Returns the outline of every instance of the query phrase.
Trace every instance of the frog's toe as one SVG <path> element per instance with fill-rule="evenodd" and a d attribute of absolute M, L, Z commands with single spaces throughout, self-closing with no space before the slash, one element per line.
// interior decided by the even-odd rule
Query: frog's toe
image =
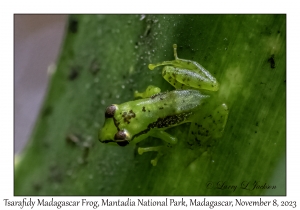
<path fill-rule="evenodd" d="M 144 148 L 139 147 L 138 149 L 138 153 L 141 155 L 146 152 L 151 152 L 152 151 L 157 152 L 161 151 L 161 150 L 163 146 L 158 146 L 154 147 L 142 147 Z"/>
<path fill-rule="evenodd" d="M 224 129 L 226 125 L 229 112 L 229 110 L 226 104 L 224 103 L 223 103 L 215 109 L 213 115 L 216 129 L 214 135 L 215 138 L 217 138 L 221 137 L 224 131 Z"/>
<path fill-rule="evenodd" d="M 163 146 L 157 146 L 155 147 L 147 147 L 143 148 L 139 147 L 138 149 L 138 153 L 141 155 L 145 152 L 152 152 L 150 151 L 158 152 L 158 153 L 155 159 L 151 160 L 151 164 L 154 166 L 156 166 L 159 158 L 163 155 L 162 150 Z"/>
<path fill-rule="evenodd" d="M 161 92 L 161 89 L 158 87 L 151 85 L 150 84 L 144 92 L 140 92 L 136 91 L 134 93 L 134 97 L 136 98 L 140 97 L 141 98 L 148 98 L 152 96 L 153 95 L 157 94 Z"/>

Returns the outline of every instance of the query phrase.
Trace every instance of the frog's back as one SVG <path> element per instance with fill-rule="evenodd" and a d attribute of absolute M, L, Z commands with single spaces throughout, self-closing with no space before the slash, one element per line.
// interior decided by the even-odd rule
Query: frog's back
<path fill-rule="evenodd" d="M 119 120 L 123 121 L 129 113 L 135 117 L 130 117 L 130 119 L 127 123 L 123 123 L 120 129 L 124 128 L 128 130 L 134 129 L 135 132 L 141 132 L 146 129 L 159 128 L 166 128 L 183 123 L 187 121 L 189 116 L 193 114 L 193 111 L 197 109 L 209 96 L 201 94 L 199 90 L 177 90 L 156 94 L 149 98 L 144 99 L 136 100 L 135 106 L 133 111 L 131 104 L 125 103 L 119 106 Z"/>
<path fill-rule="evenodd" d="M 158 115 L 162 117 L 179 114 L 183 113 L 190 112 L 193 110 L 198 108 L 206 98 L 210 96 L 201 94 L 201 92 L 197 90 L 190 89 L 188 90 L 176 90 L 168 92 L 158 94 L 153 96 L 146 101 L 143 102 L 141 104 L 145 105 L 145 102 L 146 102 L 149 107 L 152 111 L 154 115 Z"/>

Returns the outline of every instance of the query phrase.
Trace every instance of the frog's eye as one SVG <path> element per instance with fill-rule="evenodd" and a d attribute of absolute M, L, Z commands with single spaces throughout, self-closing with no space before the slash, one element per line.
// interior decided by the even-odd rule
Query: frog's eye
<path fill-rule="evenodd" d="M 107 107 L 105 113 L 105 118 L 112 118 L 113 117 L 116 110 L 116 106 L 115 105 L 111 105 Z"/>
<path fill-rule="evenodd" d="M 127 136 L 127 133 L 125 131 L 121 130 L 119 131 L 115 134 L 114 139 L 119 146 L 127 146 L 125 145 L 129 144 L 128 140 L 126 140 Z"/>

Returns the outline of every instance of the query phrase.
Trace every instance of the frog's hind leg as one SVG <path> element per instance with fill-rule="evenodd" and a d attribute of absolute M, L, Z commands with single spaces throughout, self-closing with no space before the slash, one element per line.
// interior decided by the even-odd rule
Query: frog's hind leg
<path fill-rule="evenodd" d="M 163 68 L 162 75 L 166 81 L 170 83 L 174 88 L 175 86 L 175 89 L 191 89 L 191 87 L 189 87 L 183 83 L 179 82 L 178 79 L 177 77 L 176 79 L 176 68 L 169 66 L 167 66 Z"/>
<path fill-rule="evenodd" d="M 200 70 L 186 69 L 177 67 L 169 66 L 165 66 L 162 71 L 162 75 L 167 82 L 168 82 L 177 89 L 202 89 L 212 91 L 216 91 L 219 89 L 219 85 L 215 78 L 211 77 L 204 73 L 205 69 Z"/>
<path fill-rule="evenodd" d="M 212 111 L 212 112 L 213 113 L 202 116 L 199 117 L 199 119 L 192 123 L 190 129 L 189 140 L 189 144 L 192 145 L 196 144 L 203 147 L 210 146 L 210 141 L 207 140 L 219 138 L 222 136 L 227 120 L 229 111 L 226 105 L 227 104 L 222 104 Z"/>
<path fill-rule="evenodd" d="M 151 85 L 150 84 L 144 92 L 141 92 L 135 91 L 134 96 L 136 98 L 140 97 L 143 98 L 148 98 L 152 96 L 153 95 L 157 94 L 161 92 L 161 89 L 158 87 Z"/>
<path fill-rule="evenodd" d="M 146 147 L 142 148 L 140 147 L 138 148 L 138 152 L 141 156 L 144 152 L 153 152 L 151 151 L 157 152 L 157 157 L 150 161 L 153 166 L 156 166 L 159 158 L 163 155 L 165 150 L 166 150 L 166 146 L 156 146 L 154 147 Z M 178 140 L 177 139 L 177 138 L 171 135 L 164 131 L 160 130 L 156 131 L 154 131 L 149 134 L 149 135 L 163 140 L 168 144 L 176 144 Z"/>

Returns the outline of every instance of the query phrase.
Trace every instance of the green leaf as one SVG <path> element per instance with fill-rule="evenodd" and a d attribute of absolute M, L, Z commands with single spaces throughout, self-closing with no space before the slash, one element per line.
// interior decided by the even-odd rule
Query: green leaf
<path fill-rule="evenodd" d="M 69 25 L 57 68 L 52 77 L 50 87 L 30 141 L 15 168 L 15 195 L 264 195 L 285 195 L 286 119 L 286 15 L 87 15 L 72 15 L 69 19 Z M 217 95 L 218 99 L 228 105 L 230 112 L 224 135 L 213 142 L 212 147 L 203 153 L 189 147 L 187 141 L 189 124 L 185 124 L 167 130 L 179 139 L 179 143 L 160 159 L 154 168 L 149 161 L 155 157 L 156 153 L 137 154 L 137 146 L 116 147 L 100 143 L 97 138 L 98 131 L 103 125 L 105 108 L 112 103 L 117 104 L 133 100 L 134 90 L 143 91 L 149 85 L 159 86 L 164 91 L 174 89 L 162 78 L 160 70 L 148 71 L 147 64 L 174 59 L 172 46 L 175 42 L 178 46 L 178 57 L 197 61 L 212 73 L 221 85 Z M 161 140 L 150 138 L 140 143 L 142 145 L 160 144 Z M 260 186 L 252 189 L 256 182 Z"/>

